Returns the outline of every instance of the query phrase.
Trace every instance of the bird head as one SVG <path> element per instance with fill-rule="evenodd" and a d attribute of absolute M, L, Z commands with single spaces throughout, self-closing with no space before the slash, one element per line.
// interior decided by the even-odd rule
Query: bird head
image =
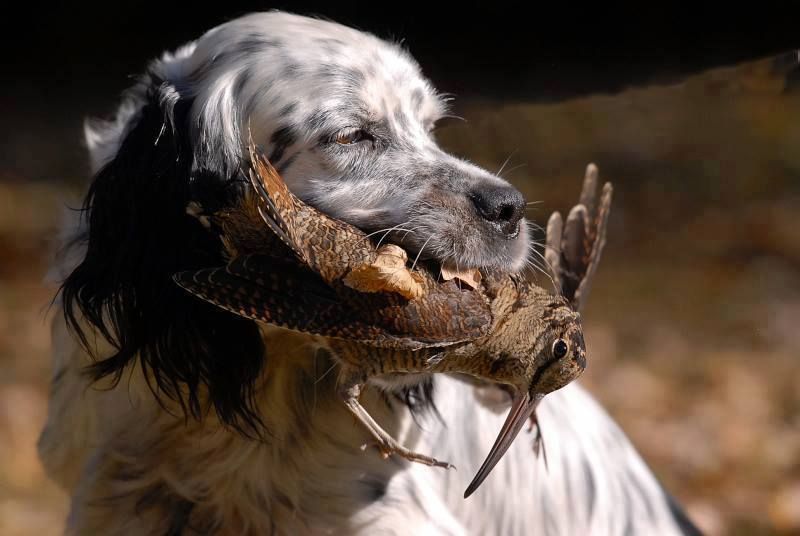
<path fill-rule="evenodd" d="M 503 456 L 545 395 L 568 384 L 580 376 L 586 366 L 586 350 L 580 316 L 566 299 L 558 295 L 551 295 L 539 287 L 529 284 L 525 288 L 518 289 L 517 298 L 512 304 L 506 305 L 498 318 L 497 328 L 487 339 L 482 353 L 485 358 L 490 355 L 490 379 L 511 385 L 515 392 L 511 408 L 507 417 L 489 454 L 466 491 L 465 498 L 475 491 Z"/>

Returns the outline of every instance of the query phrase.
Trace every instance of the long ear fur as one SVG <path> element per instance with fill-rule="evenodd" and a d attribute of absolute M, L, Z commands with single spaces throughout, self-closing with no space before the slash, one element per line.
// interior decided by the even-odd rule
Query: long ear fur
<path fill-rule="evenodd" d="M 222 420 L 249 435 L 262 433 L 261 423 L 254 402 L 254 384 L 261 371 L 265 350 L 255 322 L 225 313 L 184 293 L 171 279 L 175 272 L 223 264 L 219 242 L 184 211 L 191 200 L 228 205 L 240 197 L 243 185 L 239 181 L 210 172 L 193 170 L 193 150 L 187 120 L 192 101 L 181 97 L 176 88 L 150 74 L 144 105 L 133 119 L 115 157 L 98 171 L 88 192 L 83 209 L 88 225 L 86 257 L 62 284 L 64 313 L 67 321 L 89 352 L 88 335 L 81 327 L 81 316 L 117 349 L 112 356 L 97 356 L 89 371 L 95 380 L 111 375 L 117 383 L 126 367 L 138 361 L 154 394 L 178 401 L 186 414 L 199 419 L 212 405 Z"/>

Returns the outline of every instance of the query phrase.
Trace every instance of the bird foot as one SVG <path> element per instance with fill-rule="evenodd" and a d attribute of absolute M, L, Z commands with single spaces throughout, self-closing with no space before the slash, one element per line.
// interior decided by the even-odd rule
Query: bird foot
<path fill-rule="evenodd" d="M 448 462 L 441 461 L 434 458 L 411 450 L 404 447 L 391 437 L 388 436 L 380 440 L 376 441 L 376 445 L 382 458 L 387 459 L 393 455 L 398 456 L 412 462 L 419 463 L 429 466 L 440 467 L 447 469 L 456 467 Z"/>
<path fill-rule="evenodd" d="M 399 443 L 375 421 L 365 408 L 358 401 L 362 386 L 357 375 L 341 381 L 339 387 L 341 395 L 346 407 L 373 438 L 382 458 L 387 460 L 392 454 L 410 461 L 426 465 L 447 468 L 455 468 L 451 463 L 440 461 L 432 457 L 412 451 L 403 446 Z"/>

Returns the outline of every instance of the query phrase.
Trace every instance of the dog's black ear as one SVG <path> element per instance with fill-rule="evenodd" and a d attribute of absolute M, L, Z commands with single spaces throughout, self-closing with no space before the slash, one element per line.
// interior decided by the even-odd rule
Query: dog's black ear
<path fill-rule="evenodd" d="M 183 99 L 172 85 L 155 80 L 149 84 L 144 104 L 132 121 L 115 157 L 98 172 L 89 189 L 83 209 L 87 224 L 86 256 L 62 284 L 63 307 L 67 322 L 91 352 L 90 336 L 81 321 L 82 317 L 117 349 L 112 356 L 96 356 L 90 371 L 95 379 L 111 376 L 118 382 L 124 370 L 138 361 L 156 397 L 166 396 L 178 401 L 186 414 L 199 418 L 213 405 L 222 420 L 248 434 L 261 432 L 261 424 L 254 400 L 254 384 L 263 367 L 264 347 L 255 322 L 226 313 L 187 294 L 171 280 L 175 272 L 223 264 L 219 242 L 185 210 L 191 200 L 232 204 L 241 193 L 241 184 L 224 174 L 193 169 L 194 157 L 188 122 L 191 100 Z"/>

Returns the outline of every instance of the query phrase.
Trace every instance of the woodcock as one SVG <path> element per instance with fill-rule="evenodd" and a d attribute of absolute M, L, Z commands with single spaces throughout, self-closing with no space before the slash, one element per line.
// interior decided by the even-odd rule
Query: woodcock
<path fill-rule="evenodd" d="M 556 212 L 547 225 L 548 256 L 558 293 L 552 294 L 519 276 L 460 272 L 444 281 L 427 269 L 408 268 L 406 253 L 396 246 L 377 247 L 363 231 L 331 218 L 295 197 L 269 162 L 251 144 L 248 176 L 253 188 L 240 208 L 205 216 L 197 205 L 189 210 L 207 226 L 218 231 L 231 260 L 227 266 L 175 274 L 175 281 L 190 293 L 238 315 L 266 323 L 325 337 L 340 365 L 339 390 L 346 406 L 376 441 L 384 456 L 395 454 L 413 461 L 447 468 L 450 464 L 404 448 L 376 422 L 359 402 L 360 391 L 370 377 L 394 373 L 459 373 L 483 381 L 503 384 L 512 392 L 513 404 L 488 457 L 465 492 L 465 498 L 477 489 L 533 414 L 542 397 L 576 379 L 586 367 L 586 353 L 579 312 L 603 247 L 612 189 L 607 182 L 598 207 L 595 201 L 597 169 L 589 166 L 580 205 L 571 211 L 564 226 Z"/>

